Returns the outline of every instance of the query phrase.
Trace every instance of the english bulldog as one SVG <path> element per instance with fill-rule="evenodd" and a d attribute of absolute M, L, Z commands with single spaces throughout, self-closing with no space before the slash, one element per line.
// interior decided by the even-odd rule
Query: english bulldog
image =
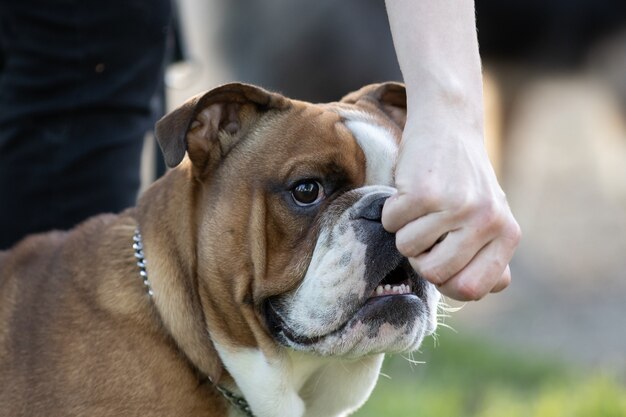
<path fill-rule="evenodd" d="M 366 401 L 376 382 L 384 353 L 414 351 L 435 327 L 439 292 L 415 272 L 395 248 L 394 236 L 381 227 L 381 210 L 386 199 L 394 193 L 394 165 L 406 115 L 405 89 L 400 83 L 370 84 L 335 103 L 314 104 L 298 101 L 249 85 L 234 83 L 197 95 L 159 121 L 154 132 L 169 166 L 173 168 L 142 195 L 136 206 L 120 214 L 97 216 L 69 231 L 30 236 L 0 256 L 0 416 L 187 416 L 328 417 L 349 415 Z"/>

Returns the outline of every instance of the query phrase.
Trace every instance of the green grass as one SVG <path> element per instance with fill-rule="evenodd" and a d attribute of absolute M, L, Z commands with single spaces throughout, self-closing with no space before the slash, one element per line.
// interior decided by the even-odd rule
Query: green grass
<path fill-rule="evenodd" d="M 413 355 L 413 359 L 427 364 L 412 364 L 405 358 L 399 355 L 386 359 L 377 387 L 365 406 L 353 416 L 360 417 L 626 417 L 626 387 L 611 376 L 578 369 L 557 360 L 519 351 L 508 351 L 478 340 L 446 332 L 434 347 L 433 339 L 426 340 L 421 353 Z"/>

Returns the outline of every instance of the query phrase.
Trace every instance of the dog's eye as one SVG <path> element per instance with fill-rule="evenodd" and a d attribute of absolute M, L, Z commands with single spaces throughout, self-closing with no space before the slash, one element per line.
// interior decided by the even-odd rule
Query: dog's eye
<path fill-rule="evenodd" d="M 291 189 L 291 194 L 295 202 L 300 206 L 309 206 L 317 203 L 323 199 L 324 195 L 324 189 L 322 185 L 318 182 L 313 180 L 306 180 L 299 183 Z"/>

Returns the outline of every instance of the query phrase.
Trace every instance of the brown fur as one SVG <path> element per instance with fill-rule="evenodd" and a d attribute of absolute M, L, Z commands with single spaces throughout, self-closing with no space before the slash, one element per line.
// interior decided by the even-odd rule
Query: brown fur
<path fill-rule="evenodd" d="M 289 179 L 317 175 L 325 169 L 340 169 L 346 190 L 364 182 L 364 155 L 336 114 L 323 106 L 293 101 L 251 86 L 232 84 L 197 97 L 161 121 L 156 132 L 170 165 L 178 164 L 186 149 L 189 158 L 154 184 L 140 199 L 137 206 L 118 215 L 104 215 L 90 219 L 72 230 L 28 237 L 8 252 L 0 254 L 0 416 L 118 416 L 122 415 L 181 416 L 226 416 L 227 404 L 206 377 L 216 382 L 229 379 L 215 351 L 212 340 L 223 346 L 257 346 L 269 355 L 276 347 L 264 324 L 261 308 L 265 298 L 293 289 L 303 277 L 317 234 L 316 217 L 298 215 L 285 204 L 284 193 Z M 155 295 L 150 299 L 141 281 L 131 245 L 135 227 L 141 227 L 148 273 Z"/>
<path fill-rule="evenodd" d="M 224 411 L 224 406 L 209 386 L 200 385 L 198 375 L 162 325 L 157 312 L 142 287 L 129 241 L 135 226 L 135 210 L 131 210 L 119 216 L 102 216 L 91 219 L 68 233 L 54 233 L 31 237 L 18 244 L 0 264 L 2 278 L 0 314 L 0 416 L 154 415 L 178 415 L 215 416 Z"/>

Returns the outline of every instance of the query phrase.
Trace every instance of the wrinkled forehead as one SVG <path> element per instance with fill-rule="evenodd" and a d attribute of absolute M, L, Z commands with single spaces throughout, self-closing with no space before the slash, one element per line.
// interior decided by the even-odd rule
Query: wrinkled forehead
<path fill-rule="evenodd" d="M 401 131 L 393 122 L 382 115 L 371 113 L 355 106 L 341 103 L 316 104 L 294 101 L 291 110 L 272 114 L 262 120 L 254 129 L 248 142 L 258 165 L 276 171 L 290 171 L 292 166 L 323 165 L 329 163 L 341 167 L 354 179 L 359 178 L 358 185 L 393 185 L 393 174 Z M 273 144 L 268 146 L 268 140 Z"/>
<path fill-rule="evenodd" d="M 307 103 L 296 102 L 304 107 L 300 109 L 304 115 L 315 114 L 315 124 L 333 124 L 333 133 L 342 136 L 349 136 L 361 150 L 365 157 L 365 185 L 393 185 L 394 179 L 393 174 L 398 153 L 398 146 L 401 140 L 402 132 L 398 126 L 382 114 L 371 113 L 357 106 L 344 103 L 311 104 Z"/>

